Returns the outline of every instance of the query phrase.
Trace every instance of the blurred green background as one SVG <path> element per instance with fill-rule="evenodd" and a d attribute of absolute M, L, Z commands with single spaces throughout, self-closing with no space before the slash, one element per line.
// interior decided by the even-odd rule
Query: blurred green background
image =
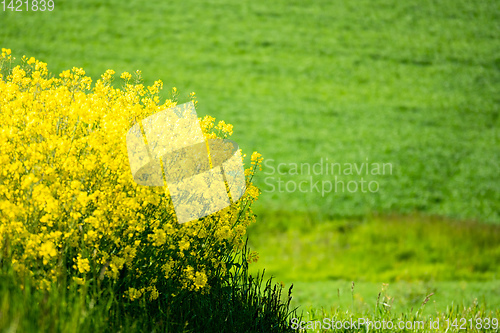
<path fill-rule="evenodd" d="M 53 74 L 74 67 L 83 67 L 95 81 L 108 68 L 117 72 L 141 70 L 147 85 L 160 78 L 165 84 L 164 98 L 168 98 L 170 87 L 178 87 L 184 99 L 194 90 L 199 100 L 198 115 L 209 114 L 236 126 L 233 137 L 247 154 L 258 150 L 268 162 L 254 180 L 263 191 L 255 207 L 259 222 L 249 230 L 250 244 L 262 254 L 254 270 L 265 268 L 280 281 L 296 283 L 297 305 L 334 306 L 352 303 L 339 295 L 350 288 L 350 281 L 358 281 L 361 303 L 374 302 L 382 282 L 394 285 L 395 307 L 409 307 L 418 304 L 432 290 L 441 306 L 480 299 L 491 307 L 500 307 L 500 40 L 500 2 L 495 0 L 475 1 L 400 1 L 392 0 L 370 1 L 199 1 L 165 2 L 137 1 L 56 0 L 53 12 L 0 11 L 0 46 L 12 49 L 15 56 L 29 55 L 48 63 Z M 375 193 L 347 190 L 328 193 L 271 190 L 278 180 L 292 184 L 334 181 L 334 175 L 312 174 L 291 175 L 290 164 L 326 162 L 342 164 L 391 163 L 393 172 L 383 175 L 336 174 L 341 182 L 375 181 L 379 188 Z M 281 163 L 286 163 L 284 175 L 269 173 Z"/>

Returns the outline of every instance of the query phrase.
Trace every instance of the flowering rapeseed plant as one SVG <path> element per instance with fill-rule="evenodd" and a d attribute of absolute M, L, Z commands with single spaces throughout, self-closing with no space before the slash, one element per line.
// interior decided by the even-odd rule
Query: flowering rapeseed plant
<path fill-rule="evenodd" d="M 259 191 L 251 182 L 251 177 L 262 161 L 260 154 L 252 154 L 252 164 L 245 172 L 247 179 L 247 192 L 240 200 L 223 210 L 201 219 L 183 224 L 177 223 L 170 198 L 165 188 L 140 186 L 134 182 L 128 166 L 126 132 L 132 125 L 150 115 L 177 104 L 173 99 L 160 103 L 159 93 L 163 85 L 160 80 L 147 87 L 127 73 L 121 74 L 122 88 L 112 87 L 115 72 L 109 69 L 92 86 L 92 80 L 81 67 L 63 71 L 57 78 L 49 74 L 47 64 L 33 58 L 23 57 L 17 67 L 9 49 L 2 49 L 0 66 L 0 265 L 11 265 L 20 279 L 29 278 L 40 288 L 50 289 L 52 283 L 61 279 L 69 279 L 81 284 L 97 285 L 119 283 L 123 295 L 132 301 L 138 299 L 155 300 L 166 290 L 209 290 L 211 280 L 218 274 L 227 274 L 226 264 L 230 262 L 232 252 L 242 248 L 246 227 L 255 220 L 249 205 L 258 198 Z M 217 125 L 213 117 L 207 116 L 199 121 L 206 139 L 232 135 L 233 127 L 221 120 Z"/>

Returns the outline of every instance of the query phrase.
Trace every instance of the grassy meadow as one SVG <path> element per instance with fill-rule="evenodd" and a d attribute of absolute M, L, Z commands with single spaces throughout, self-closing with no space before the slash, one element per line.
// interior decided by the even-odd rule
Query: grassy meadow
<path fill-rule="evenodd" d="M 116 86 L 120 87 L 119 73 L 141 70 L 146 85 L 160 78 L 164 83 L 163 98 L 169 98 L 171 86 L 181 91 L 180 101 L 187 101 L 189 92 L 196 91 L 199 116 L 210 115 L 234 125 L 233 139 L 247 152 L 258 151 L 265 157 L 263 170 L 254 177 L 262 192 L 256 204 L 257 222 L 248 231 L 250 247 L 260 253 L 260 260 L 249 268 L 254 273 L 264 270 L 287 287 L 294 284 L 292 304 L 312 319 L 347 312 L 354 316 L 377 312 L 378 298 L 389 313 L 413 315 L 429 294 L 434 293 L 420 313 L 429 316 L 446 313 L 454 317 L 462 309 L 477 306 L 473 312 L 463 311 L 464 316 L 496 315 L 500 320 L 500 2 L 494 0 L 382 1 L 229 1 L 225 0 L 168 2 L 101 0 L 57 0 L 52 12 L 0 12 L 0 44 L 18 55 L 33 56 L 49 64 L 49 70 L 54 73 L 80 66 L 96 81 L 108 68 L 117 71 Z M 313 167 L 317 164 L 338 163 L 334 173 Z M 368 171 L 368 167 L 385 164 L 392 166 L 385 173 Z M 356 184 L 356 190 L 334 188 L 338 182 Z M 361 191 L 361 182 L 371 183 L 374 190 Z M 330 191 L 322 192 L 322 184 L 334 184 Z"/>

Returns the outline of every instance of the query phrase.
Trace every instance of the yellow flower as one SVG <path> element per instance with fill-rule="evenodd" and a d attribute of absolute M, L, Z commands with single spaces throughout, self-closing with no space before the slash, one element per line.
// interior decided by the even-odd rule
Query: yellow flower
<path fill-rule="evenodd" d="M 86 273 L 90 271 L 90 269 L 89 260 L 86 258 L 83 259 L 81 255 L 82 254 L 78 254 L 77 261 L 76 259 L 78 271 L 81 273 Z"/>
<path fill-rule="evenodd" d="M 129 298 L 132 302 L 133 301 L 140 298 L 142 295 L 144 290 L 142 289 L 139 290 L 135 288 L 130 287 L 125 293 Z"/>
<path fill-rule="evenodd" d="M 131 79 L 132 77 L 132 75 L 131 74 L 127 72 L 123 72 L 120 77 L 121 78 L 127 81 Z"/>
<path fill-rule="evenodd" d="M 216 233 L 216 237 L 220 240 L 222 240 L 226 239 L 230 237 L 230 230 L 229 226 L 226 225 L 218 229 Z"/>
<path fill-rule="evenodd" d="M 39 253 L 43 258 L 43 263 L 46 264 L 47 264 L 51 257 L 53 257 L 57 255 L 57 252 L 54 245 L 51 241 L 47 241 L 41 245 Z"/>
<path fill-rule="evenodd" d="M 194 285 L 196 289 L 197 290 L 201 288 L 205 287 L 205 286 L 207 282 L 207 277 L 205 273 L 203 272 L 196 272 L 194 280 Z"/>
<path fill-rule="evenodd" d="M 259 259 L 259 254 L 257 252 L 253 251 L 251 252 L 250 252 L 247 258 L 247 262 L 250 263 L 254 263 L 258 261 Z"/>
<path fill-rule="evenodd" d="M 84 285 L 85 283 L 85 279 L 83 278 L 73 277 L 72 279 L 79 285 Z"/>
<path fill-rule="evenodd" d="M 190 246 L 190 242 L 183 239 L 179 243 L 179 248 L 182 252 L 184 250 L 188 250 Z"/>
<path fill-rule="evenodd" d="M 246 192 L 251 198 L 256 199 L 258 198 L 259 194 L 259 189 L 255 186 L 253 184 L 249 184 L 247 187 Z"/>
<path fill-rule="evenodd" d="M 246 228 L 256 218 L 246 206 L 258 197 L 258 189 L 250 184 L 248 194 L 229 208 L 191 223 L 178 225 L 169 189 L 141 186 L 135 183 L 130 172 L 126 141 L 127 132 L 136 123 L 166 108 L 176 105 L 177 88 L 172 89 L 173 98 L 160 103 L 159 97 L 163 84 L 159 79 L 151 86 L 142 85 L 140 70 L 134 73 L 135 83 L 128 82 L 133 76 L 126 71 L 119 76 L 127 81 L 123 88 L 115 88 L 111 83 L 115 74 L 114 70 L 107 70 L 91 88 L 92 80 L 83 69 L 74 67 L 57 75 L 48 75 L 47 64 L 32 57 L 23 57 L 22 65 L 13 67 L 8 77 L 0 76 L 0 234 L 7 242 L 0 242 L 0 253 L 7 253 L 6 262 L 11 262 L 14 270 L 21 277 L 30 277 L 38 288 L 48 288 L 58 278 L 62 262 L 73 262 L 72 277 L 75 283 L 82 284 L 89 280 L 105 279 L 118 280 L 127 267 L 127 281 L 133 281 L 134 286 L 125 293 L 132 300 L 147 295 L 148 301 L 158 297 L 158 287 L 164 284 L 166 279 L 179 282 L 185 288 L 191 290 L 206 288 L 216 266 L 224 269 L 226 252 L 240 249 Z M 205 138 L 225 137 L 232 134 L 234 126 L 207 116 L 199 121 Z M 255 152 L 252 156 L 252 168 L 244 174 L 251 176 L 262 159 Z M 11 60 L 10 49 L 2 48 L 0 66 Z M 193 92 L 189 97 L 194 101 L 196 97 Z"/>
<path fill-rule="evenodd" d="M 251 163 L 252 165 L 259 164 L 263 161 L 262 155 L 261 154 L 257 152 L 253 152 L 251 156 Z"/>
<path fill-rule="evenodd" d="M 151 301 L 155 300 L 159 297 L 159 293 L 156 287 L 154 285 L 151 289 L 150 294 L 150 299 Z"/>
<path fill-rule="evenodd" d="M 148 236 L 153 245 L 154 246 L 158 247 L 163 245 L 164 244 L 165 244 L 167 237 L 166 232 L 162 229 L 155 229 L 153 234 Z"/>

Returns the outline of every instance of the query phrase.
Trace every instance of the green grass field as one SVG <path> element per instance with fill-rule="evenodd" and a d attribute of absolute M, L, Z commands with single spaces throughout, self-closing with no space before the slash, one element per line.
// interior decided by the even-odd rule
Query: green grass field
<path fill-rule="evenodd" d="M 0 12 L 0 44 L 19 56 L 24 54 L 48 62 L 53 74 L 74 67 L 83 67 L 95 80 L 107 69 L 132 72 L 140 69 L 147 85 L 160 78 L 165 83 L 164 98 L 168 98 L 170 87 L 178 87 L 185 101 L 189 92 L 195 91 L 199 99 L 198 115 L 209 114 L 236 126 L 233 138 L 248 155 L 256 149 L 268 160 L 255 181 L 263 191 L 256 205 L 257 223 L 248 231 L 251 246 L 260 252 L 260 261 L 251 269 L 255 272 L 264 268 L 279 281 L 294 285 L 294 306 L 321 308 L 348 309 L 361 314 L 366 306 L 373 308 L 383 283 L 389 283 L 387 294 L 394 298 L 394 308 L 400 312 L 417 308 L 431 291 L 435 294 L 425 309 L 427 315 L 457 304 L 469 306 L 476 300 L 490 310 L 500 309 L 500 117 L 500 1 L 488 0 L 478 2 L 445 0 L 437 1 L 273 1 L 202 1 L 164 2 L 101 0 L 76 1 L 58 0 L 52 12 Z M 293 164 L 314 164 L 326 161 L 342 165 L 391 164 L 391 172 L 383 174 L 359 173 L 293 172 Z M 375 192 L 340 190 L 322 194 L 309 184 L 336 181 L 347 183 L 366 181 L 378 184 Z M 295 188 L 306 181 L 306 192 Z M 283 182 L 282 192 L 277 189 L 278 180 Z M 354 294 L 350 289 L 350 281 L 355 281 Z"/>
<path fill-rule="evenodd" d="M 373 308 L 383 284 L 387 284 L 386 291 L 392 302 L 393 312 L 403 312 L 418 308 L 427 295 L 433 292 L 432 306 L 426 307 L 424 313 L 431 315 L 437 310 L 443 311 L 452 304 L 469 307 L 476 301 L 490 310 L 500 309 L 500 270 L 496 263 L 500 261 L 500 226 L 486 225 L 437 219 L 389 217 L 374 217 L 358 221 L 349 220 L 307 225 L 301 228 L 292 228 L 277 224 L 269 226 L 274 221 L 279 221 L 281 217 L 275 216 L 269 220 L 261 219 L 263 223 L 250 229 L 250 245 L 259 251 L 261 258 L 253 267 L 254 272 L 263 269 L 289 286 L 293 283 L 295 287 L 294 305 L 330 308 L 350 308 L 353 304 L 353 295 L 357 311 L 365 311 Z M 354 280 L 355 292 L 351 294 L 351 284 Z M 280 220 L 295 221 L 292 216 Z"/>

